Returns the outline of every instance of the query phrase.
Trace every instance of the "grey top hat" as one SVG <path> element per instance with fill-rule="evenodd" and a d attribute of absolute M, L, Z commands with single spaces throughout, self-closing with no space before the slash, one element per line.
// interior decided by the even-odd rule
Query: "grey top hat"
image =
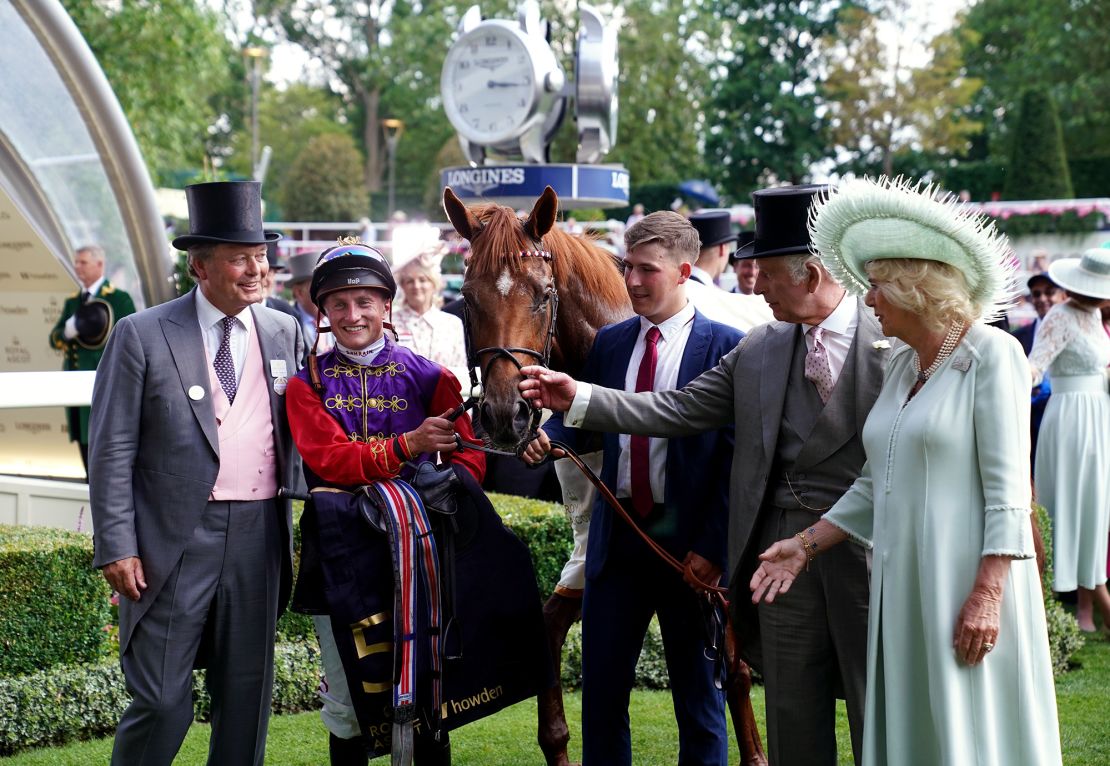
<path fill-rule="evenodd" d="M 185 190 L 189 212 L 189 234 L 176 237 L 172 244 L 177 250 L 185 250 L 194 245 L 222 243 L 260 245 L 279 240 L 282 236 L 275 232 L 265 232 L 262 222 L 261 184 L 257 182 L 211 182 L 187 186 Z"/>
<path fill-rule="evenodd" d="M 320 254 L 316 252 L 309 252 L 291 256 L 288 261 L 290 276 L 287 283 L 291 286 L 296 283 L 310 281 L 313 275 L 313 271 Z"/>

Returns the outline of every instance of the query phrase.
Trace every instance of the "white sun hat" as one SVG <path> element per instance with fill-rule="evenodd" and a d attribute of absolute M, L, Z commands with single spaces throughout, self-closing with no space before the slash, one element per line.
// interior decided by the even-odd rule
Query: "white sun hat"
<path fill-rule="evenodd" d="M 1080 258 L 1071 258 L 1056 260 L 1049 265 L 1049 275 L 1054 282 L 1069 292 L 1093 298 L 1110 299 L 1110 249 L 1104 247 L 1087 249 Z"/>

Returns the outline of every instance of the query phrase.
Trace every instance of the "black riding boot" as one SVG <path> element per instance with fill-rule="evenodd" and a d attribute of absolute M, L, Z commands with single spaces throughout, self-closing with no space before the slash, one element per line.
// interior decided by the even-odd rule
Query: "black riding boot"
<path fill-rule="evenodd" d="M 333 734 L 329 734 L 329 753 L 331 766 L 367 766 L 369 759 L 365 741 L 361 736 L 348 739 L 342 739 Z"/>
<path fill-rule="evenodd" d="M 416 737 L 414 744 L 414 766 L 450 766 L 451 761 L 450 744 L 448 733 L 443 731 L 439 743 L 431 737 Z"/>

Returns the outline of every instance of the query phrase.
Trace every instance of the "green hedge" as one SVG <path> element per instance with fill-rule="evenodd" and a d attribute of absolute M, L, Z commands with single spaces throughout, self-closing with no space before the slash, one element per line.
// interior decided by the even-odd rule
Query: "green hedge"
<path fill-rule="evenodd" d="M 573 549 L 573 535 L 563 507 L 557 504 L 515 496 L 490 493 L 489 498 L 506 526 L 524 542 L 531 552 L 541 598 L 546 599 L 553 591 L 558 582 L 561 571 Z"/>
<path fill-rule="evenodd" d="M 112 734 L 129 700 L 118 662 L 113 661 L 100 664 L 55 668 L 28 675 L 0 679 L 0 755 L 8 755 L 21 750 Z M 275 649 L 275 680 L 271 709 L 276 713 L 301 712 L 319 707 L 317 692 L 320 677 L 319 654 L 315 641 L 290 644 L 278 644 Z M 204 688 L 203 670 L 194 673 L 194 699 L 196 720 L 209 720 L 210 701 Z"/>
<path fill-rule="evenodd" d="M 1071 656 L 1083 646 L 1084 640 L 1076 620 L 1053 595 L 1053 544 L 1051 520 L 1047 511 L 1043 506 L 1033 505 L 1038 526 L 1041 533 L 1045 554 L 1045 569 L 1042 575 L 1042 584 L 1050 648 L 1054 675 L 1059 676 L 1069 669 Z"/>
<path fill-rule="evenodd" d="M 58 665 L 97 661 L 105 655 L 108 642 L 106 627 L 111 621 L 110 589 L 100 574 L 91 567 L 93 554 L 91 537 L 85 534 L 44 527 L 0 526 L 0 638 L 0 676 L 19 675 Z"/>

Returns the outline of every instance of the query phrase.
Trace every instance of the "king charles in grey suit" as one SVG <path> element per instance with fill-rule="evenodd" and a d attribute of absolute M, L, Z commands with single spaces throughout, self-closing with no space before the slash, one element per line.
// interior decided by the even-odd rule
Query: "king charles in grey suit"
<path fill-rule="evenodd" d="M 109 341 L 94 384 L 90 445 L 90 489 L 96 565 L 120 595 L 120 661 L 132 700 L 117 726 L 113 764 L 171 764 L 193 718 L 192 669 L 204 665 L 213 704 L 209 764 L 263 764 L 270 705 L 275 624 L 290 589 L 292 564 L 290 504 L 278 491 L 289 483 L 291 441 L 285 414 L 284 388 L 304 350 L 295 319 L 257 304 L 267 264 L 258 183 L 211 183 L 188 187 L 191 232 L 173 243 L 186 250 L 199 287 L 183 297 L 121 320 Z"/>
<path fill-rule="evenodd" d="M 570 410 L 564 421 L 580 428 L 674 438 L 735 424 L 735 445 L 731 471 L 728 561 L 732 576 L 729 595 L 745 652 L 765 677 L 770 762 L 776 766 L 823 766 L 836 764 L 835 701 L 838 695 L 846 699 L 855 757 L 859 760 L 864 707 L 869 576 L 866 552 L 859 546 L 844 546 L 814 562 L 803 592 L 792 591 L 753 614 L 749 581 L 758 563 L 755 557 L 771 543 L 808 528 L 850 487 L 865 463 L 859 433 L 878 394 L 889 347 L 872 312 L 844 292 L 810 252 L 806 222 L 811 200 L 824 187 L 802 186 L 755 192 L 756 239 L 736 254 L 760 260 L 755 292 L 765 298 L 779 321 L 756 327 L 716 366 L 679 390 L 638 395 L 576 383 L 563 375 L 527 366 L 522 395 L 555 410 Z"/>

